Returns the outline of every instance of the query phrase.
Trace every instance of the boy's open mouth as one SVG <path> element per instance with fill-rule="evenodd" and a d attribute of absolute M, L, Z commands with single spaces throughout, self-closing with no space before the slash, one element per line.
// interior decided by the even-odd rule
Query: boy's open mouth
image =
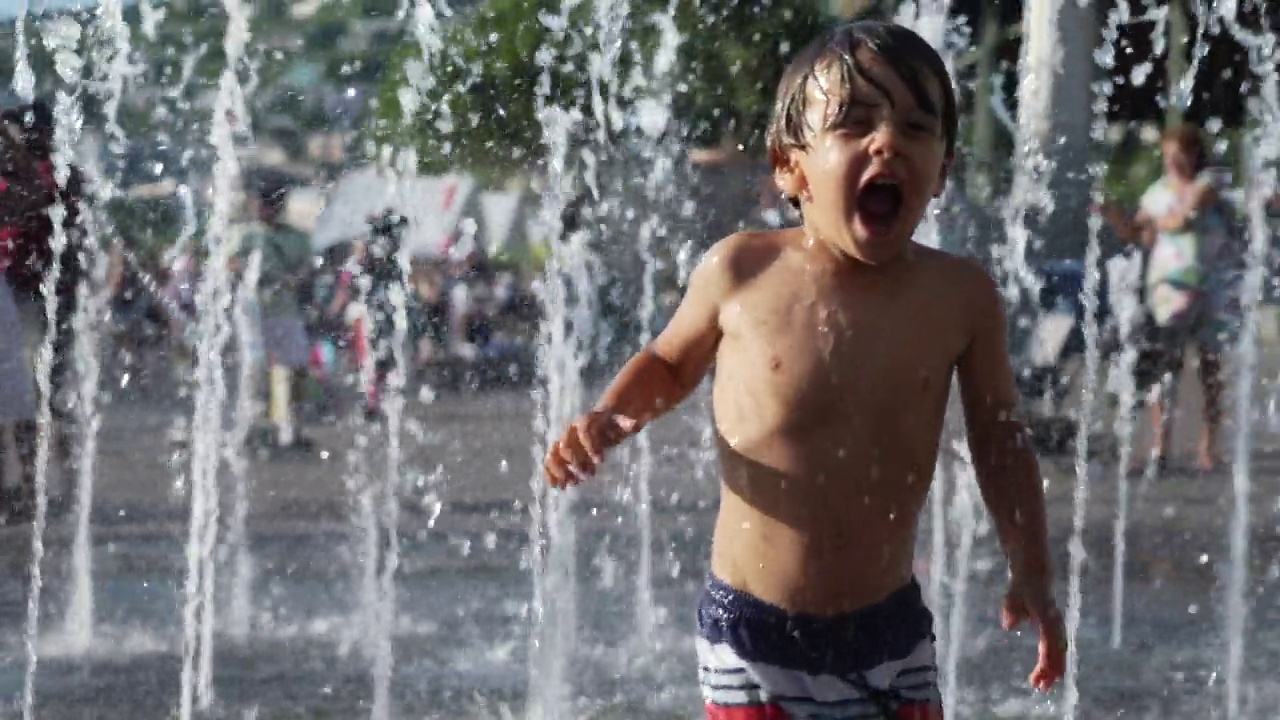
<path fill-rule="evenodd" d="M 892 224 L 903 204 L 903 193 L 897 181 L 888 177 L 874 177 L 859 189 L 856 205 L 856 210 L 863 223 L 873 227 L 882 228 Z"/>

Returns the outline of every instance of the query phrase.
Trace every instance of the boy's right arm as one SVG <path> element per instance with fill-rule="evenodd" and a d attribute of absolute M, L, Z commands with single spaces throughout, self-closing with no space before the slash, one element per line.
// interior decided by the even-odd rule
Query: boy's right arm
<path fill-rule="evenodd" d="M 714 245 L 691 275 L 686 295 L 668 325 L 651 344 L 626 363 L 591 411 L 571 424 L 565 434 L 549 448 L 544 467 L 549 482 L 556 488 L 574 484 L 584 476 L 591 475 L 602 460 L 604 451 L 616 445 L 683 401 L 697 387 L 713 362 L 721 336 L 719 313 L 723 301 L 732 288 L 731 256 L 734 243 L 732 238 Z"/>

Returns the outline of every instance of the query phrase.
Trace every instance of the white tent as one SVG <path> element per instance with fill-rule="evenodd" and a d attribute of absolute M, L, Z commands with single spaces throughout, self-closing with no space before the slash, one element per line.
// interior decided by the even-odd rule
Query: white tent
<path fill-rule="evenodd" d="M 317 226 L 318 219 L 325 207 L 325 192 L 319 188 L 308 186 L 292 188 L 286 196 L 285 215 L 285 222 L 305 232 L 314 233 Z"/>
<path fill-rule="evenodd" d="M 403 237 L 404 248 L 412 255 L 422 257 L 443 257 L 451 245 L 457 224 L 475 188 L 475 180 L 468 175 L 453 174 L 437 177 L 401 176 L 369 166 L 346 173 L 328 193 L 324 209 L 316 220 L 312 238 L 315 249 L 319 251 L 336 244 L 366 238 L 369 228 L 369 220 L 388 210 L 404 216 L 409 221 Z"/>
<path fill-rule="evenodd" d="M 491 257 L 514 251 L 517 244 L 523 241 L 521 229 L 517 222 L 522 210 L 522 194 L 518 192 L 498 191 L 487 191 L 479 195 L 482 229 L 481 235 L 485 253 Z"/>

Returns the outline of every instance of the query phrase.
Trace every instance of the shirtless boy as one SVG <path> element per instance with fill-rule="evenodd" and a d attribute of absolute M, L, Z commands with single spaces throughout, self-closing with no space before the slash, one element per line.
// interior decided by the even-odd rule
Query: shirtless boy
<path fill-rule="evenodd" d="M 551 485 L 568 487 L 595 473 L 604 452 L 687 398 L 715 362 L 713 403 L 722 469 L 722 497 L 712 545 L 711 574 L 698 611 L 700 680 L 708 719 L 864 718 L 941 719 L 930 613 L 911 571 L 918 516 L 932 480 L 953 370 L 959 381 L 976 474 L 1011 568 L 1002 624 L 1009 630 L 1025 619 L 1039 627 L 1039 659 L 1029 683 L 1047 691 L 1065 672 L 1065 633 L 1053 597 L 1042 482 L 1015 412 L 1018 400 L 1007 354 L 1004 316 L 996 286 L 980 267 L 911 241 L 930 199 L 943 191 L 958 126 L 954 93 L 944 64 L 927 43 L 903 26 L 861 21 L 835 29 L 799 54 L 783 77 L 768 137 L 777 186 L 803 213 L 802 227 L 732 235 L 713 246 L 690 279 L 687 295 L 664 332 L 624 367 L 593 410 L 576 421 L 549 450 L 544 467 Z"/>

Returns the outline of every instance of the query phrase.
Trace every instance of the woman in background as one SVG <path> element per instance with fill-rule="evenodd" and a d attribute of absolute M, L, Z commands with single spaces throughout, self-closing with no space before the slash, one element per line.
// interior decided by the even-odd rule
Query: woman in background
<path fill-rule="evenodd" d="M 1194 343 L 1197 349 L 1197 368 L 1204 398 L 1202 425 L 1197 451 L 1197 469 L 1214 471 L 1219 465 L 1217 449 L 1221 424 L 1222 354 L 1238 328 L 1239 314 L 1238 283 L 1243 256 L 1230 209 L 1207 172 L 1207 153 L 1199 129 L 1189 124 L 1167 129 L 1161 144 L 1165 173 L 1142 196 L 1138 212 L 1130 218 L 1113 205 L 1103 206 L 1104 214 L 1122 239 L 1141 244 L 1149 254 L 1144 281 L 1145 301 L 1152 329 L 1151 338 L 1162 358 L 1161 369 L 1175 380 L 1181 372 L 1186 345 Z M 1171 383 L 1151 403 L 1153 436 L 1151 451 L 1160 470 L 1166 466 L 1172 428 L 1166 417 L 1176 402 Z"/>

